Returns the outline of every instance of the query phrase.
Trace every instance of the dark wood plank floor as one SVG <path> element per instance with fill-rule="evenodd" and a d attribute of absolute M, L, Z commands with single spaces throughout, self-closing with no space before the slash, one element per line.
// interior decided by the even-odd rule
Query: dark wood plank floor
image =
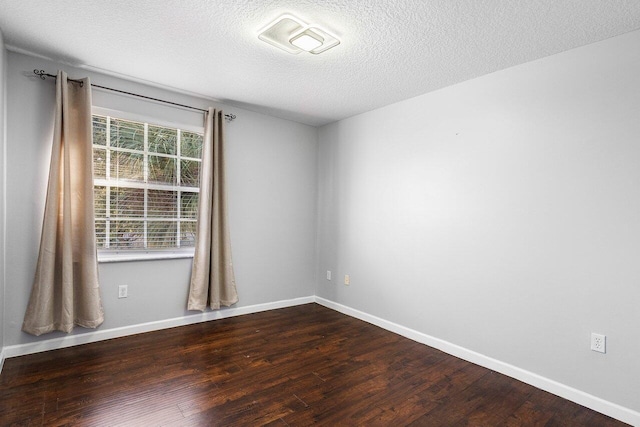
<path fill-rule="evenodd" d="M 6 360 L 0 379 L 0 425 L 49 426 L 236 426 L 272 425 L 276 426 L 339 425 L 370 426 L 618 426 L 625 425 L 603 415 L 520 382 L 315 304 L 294 307 L 165 330 Z"/>

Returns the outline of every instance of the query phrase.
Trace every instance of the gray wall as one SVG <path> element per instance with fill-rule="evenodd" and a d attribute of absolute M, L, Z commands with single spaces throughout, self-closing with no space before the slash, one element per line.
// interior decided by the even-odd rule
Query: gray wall
<path fill-rule="evenodd" d="M 237 307 L 314 295 L 317 181 L 317 130 L 312 127 L 251 112 L 223 107 L 228 112 L 236 113 L 238 118 L 227 126 L 230 223 L 236 276 L 240 300 Z M 37 255 L 50 153 L 54 80 L 41 81 L 31 75 L 34 68 L 42 68 L 53 74 L 59 68 L 67 70 L 73 78 L 89 75 L 95 83 L 201 107 L 208 107 L 212 102 L 58 64 L 32 57 L 10 52 L 8 56 L 7 89 L 7 233 L 5 308 L 5 346 L 64 336 L 56 333 L 37 338 L 24 333 L 20 330 L 31 286 Z M 191 259 L 168 260 L 100 264 L 99 271 L 106 319 L 101 330 L 179 317 L 195 313 L 185 311 Z M 202 115 L 128 97 L 112 95 L 94 89 L 94 105 L 187 123 L 202 123 Z M 118 284 L 129 284 L 129 298 L 117 299 Z M 85 333 L 81 327 L 74 333 Z"/>
<path fill-rule="evenodd" d="M 5 191 L 4 187 L 5 179 L 5 157 L 4 153 L 5 149 L 5 97 L 6 91 L 5 87 L 6 65 L 6 52 L 2 32 L 0 32 L 0 356 L 4 346 L 4 329 L 5 321 L 4 317 L 5 297 L 5 250 L 4 239 L 5 233 L 4 229 L 5 219 Z"/>
<path fill-rule="evenodd" d="M 319 132 L 319 253 L 317 295 L 538 374 L 640 412 L 639 378 L 640 268 L 640 32 L 635 32 L 492 74 L 322 127 Z M 590 332 L 606 334 L 609 351 L 605 355 L 590 351 Z M 343 274 L 350 274 L 351 286 L 342 285 Z M 333 271 L 333 281 L 325 280 L 325 270 Z"/>
<path fill-rule="evenodd" d="M 640 315 L 635 306 L 640 299 L 640 220 L 640 143 L 640 32 L 636 32 L 513 68 L 325 126 L 317 132 L 314 128 L 238 109 L 225 109 L 239 116 L 227 129 L 229 142 L 231 228 L 241 307 L 314 294 L 461 346 L 638 411 L 640 407 L 637 327 Z M 20 331 L 37 255 L 49 154 L 53 84 L 30 77 L 34 68 L 70 70 L 74 76 L 90 75 L 95 82 L 204 107 L 210 102 L 10 52 L 6 74 L 7 89 L 6 158 L 0 162 L 7 177 L 7 190 L 0 199 L 6 206 L 6 262 L 0 276 L 0 293 L 4 284 L 3 342 L 5 346 L 38 340 Z M 107 320 L 104 329 L 184 316 L 190 260 L 169 260 L 106 264 L 99 267 Z M 95 91 L 95 104 L 160 117 L 177 115 L 187 123 L 199 118 L 176 110 Z M 604 355 L 589 351 L 589 334 L 593 331 L 608 335 L 608 353 Z M 130 298 L 117 300 L 117 284 L 129 284 Z M 351 274 L 351 286 L 341 285 L 343 274 Z M 333 281 L 325 281 L 325 270 L 333 270 Z"/>

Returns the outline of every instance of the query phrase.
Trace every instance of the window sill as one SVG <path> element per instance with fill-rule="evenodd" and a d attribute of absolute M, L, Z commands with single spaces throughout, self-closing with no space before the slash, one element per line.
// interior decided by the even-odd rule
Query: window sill
<path fill-rule="evenodd" d="M 112 263 L 119 262 L 142 261 L 162 260 L 173 259 L 193 258 L 194 254 L 194 248 L 183 250 L 148 251 L 98 251 L 98 263 Z"/>

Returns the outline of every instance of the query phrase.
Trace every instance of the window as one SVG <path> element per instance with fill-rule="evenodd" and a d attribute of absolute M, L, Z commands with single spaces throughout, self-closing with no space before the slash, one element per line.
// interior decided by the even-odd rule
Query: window
<path fill-rule="evenodd" d="M 95 220 L 97 249 L 120 252 L 167 250 L 193 247 L 195 243 L 196 222 L 203 137 L 201 133 L 100 115 L 93 115 L 93 141 Z"/>

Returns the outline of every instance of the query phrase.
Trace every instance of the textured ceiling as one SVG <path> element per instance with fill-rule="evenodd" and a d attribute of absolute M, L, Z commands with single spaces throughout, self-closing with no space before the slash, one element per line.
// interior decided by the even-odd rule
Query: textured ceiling
<path fill-rule="evenodd" d="M 75 0 L 0 0 L 0 26 L 8 47 L 42 55 L 78 66 L 87 66 L 195 93 L 233 105 L 313 125 L 321 125 L 505 68 L 601 40 L 640 28 L 640 0 L 255 0 Z M 341 39 L 340 45 L 320 55 L 286 53 L 259 40 L 256 32 L 282 13 L 292 13 L 305 21 L 326 28 Z"/>

